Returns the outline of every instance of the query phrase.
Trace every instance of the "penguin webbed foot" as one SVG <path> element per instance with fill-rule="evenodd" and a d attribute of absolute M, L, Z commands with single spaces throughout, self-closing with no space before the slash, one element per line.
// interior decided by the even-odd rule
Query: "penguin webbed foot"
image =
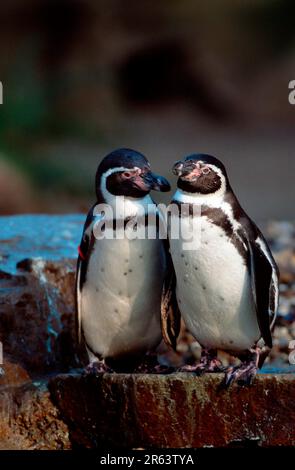
<path fill-rule="evenodd" d="M 185 365 L 178 370 L 181 372 L 191 372 L 198 376 L 200 376 L 206 373 L 214 373 L 223 372 L 224 368 L 221 362 L 217 357 L 217 350 L 212 350 L 202 349 L 201 358 L 199 364 L 191 365 Z"/>
<path fill-rule="evenodd" d="M 259 354 L 259 348 L 250 351 L 246 356 L 241 364 L 236 366 L 229 367 L 225 373 L 225 377 L 222 383 L 223 388 L 228 388 L 232 383 L 236 381 L 240 386 L 250 386 L 252 383 L 256 375 L 258 370 Z"/>
<path fill-rule="evenodd" d="M 240 386 L 250 386 L 252 383 L 255 376 L 257 372 L 257 368 L 255 364 L 251 363 L 252 364 L 245 364 L 229 368 L 226 373 L 223 384 L 225 387 L 229 387 L 235 380 Z"/>
<path fill-rule="evenodd" d="M 88 376 L 89 375 L 93 375 L 97 376 L 104 373 L 110 373 L 114 371 L 102 361 L 95 361 L 90 363 L 89 363 L 84 370 L 84 375 Z"/>

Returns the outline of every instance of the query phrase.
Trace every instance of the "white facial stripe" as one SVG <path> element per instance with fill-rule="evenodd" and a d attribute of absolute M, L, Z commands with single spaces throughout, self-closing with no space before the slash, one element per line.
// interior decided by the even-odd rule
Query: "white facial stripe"
<path fill-rule="evenodd" d="M 101 188 L 100 188 L 103 194 L 106 201 L 108 202 L 108 199 L 115 197 L 107 190 L 106 185 L 106 181 L 109 176 L 115 173 L 120 172 L 126 172 L 133 173 L 139 175 L 142 173 L 142 169 L 138 167 L 129 168 L 123 167 L 116 167 L 106 171 L 106 172 L 102 174 L 101 179 Z"/>
<path fill-rule="evenodd" d="M 131 168 L 127 168 L 122 166 L 120 167 L 111 168 L 101 175 L 101 183 L 105 185 L 106 183 L 106 179 L 111 175 L 118 172 L 131 172 L 135 170 L 136 169 L 140 169 L 137 167 Z"/>
<path fill-rule="evenodd" d="M 220 178 L 221 182 L 221 186 L 218 191 L 217 191 L 213 194 L 223 195 L 225 195 L 224 194 L 226 190 L 226 181 L 225 177 L 222 172 L 219 168 L 212 164 L 208 164 L 207 166 L 215 172 Z"/>
<path fill-rule="evenodd" d="M 219 168 L 211 164 L 206 166 L 210 167 L 220 178 L 221 182 L 221 186 L 218 190 L 213 193 L 206 194 L 196 193 L 192 193 L 184 191 L 178 188 L 173 199 L 182 203 L 203 204 L 210 205 L 208 201 L 211 201 L 211 205 L 215 207 L 220 204 L 226 191 L 226 181 L 224 176 L 222 172 Z"/>
<path fill-rule="evenodd" d="M 135 198 L 123 196 L 116 196 L 109 192 L 106 187 L 106 181 L 108 177 L 114 173 L 119 172 L 125 171 L 129 172 L 136 171 L 143 171 L 137 167 L 131 168 L 133 169 L 122 167 L 116 167 L 106 171 L 101 177 L 101 186 L 100 188 L 103 196 L 107 204 L 108 204 L 115 210 L 117 214 L 124 214 L 124 217 L 130 217 L 135 216 L 144 207 L 145 213 L 149 212 L 153 213 L 156 209 L 156 206 L 153 202 L 149 194 L 141 198 Z"/>
<path fill-rule="evenodd" d="M 108 191 L 106 187 L 106 181 L 109 176 L 115 173 L 120 172 L 128 171 L 132 171 L 133 170 L 128 168 L 120 166 L 122 167 L 118 167 L 112 168 L 103 173 L 101 177 L 101 185 L 100 189 L 106 202 L 110 204 L 115 201 L 116 196 L 115 196 Z"/>

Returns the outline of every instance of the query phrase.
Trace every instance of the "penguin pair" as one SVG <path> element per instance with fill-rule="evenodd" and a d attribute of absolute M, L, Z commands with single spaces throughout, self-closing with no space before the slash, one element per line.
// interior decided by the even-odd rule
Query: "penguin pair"
<path fill-rule="evenodd" d="M 121 209 L 125 224 L 140 213 L 146 216 L 150 210 L 159 218 L 158 209 L 149 194 L 151 190 L 170 191 L 170 185 L 166 179 L 151 172 L 149 162 L 140 153 L 127 149 L 119 149 L 107 156 L 98 167 L 96 178 L 97 203 L 88 213 L 79 250 L 77 274 L 77 313 L 79 338 L 83 335 L 91 366 L 101 371 L 111 369 L 127 370 L 137 365 L 147 352 L 154 350 L 163 339 L 175 349 L 180 327 L 180 314 L 188 329 L 203 348 L 200 363 L 193 366 L 186 366 L 181 370 L 191 370 L 197 374 L 225 370 L 217 356 L 217 350 L 223 350 L 239 358 L 242 364 L 226 369 L 224 382 L 227 386 L 234 380 L 243 383 L 250 383 L 272 346 L 271 330 L 278 305 L 278 271 L 268 246 L 260 231 L 243 210 L 232 190 L 223 164 L 216 158 L 203 154 L 194 154 L 175 164 L 172 171 L 178 176 L 177 189 L 172 200 L 179 210 L 170 214 L 170 230 L 176 216 L 180 225 L 179 237 L 170 236 L 170 250 L 167 242 L 159 237 L 139 239 L 94 238 L 93 228 L 97 220 L 106 219 L 106 214 L 97 216 L 95 206 L 102 203 Z M 193 245 L 188 245 L 182 235 L 188 227 L 192 226 Z M 114 232 L 119 221 L 115 220 L 112 225 Z"/>

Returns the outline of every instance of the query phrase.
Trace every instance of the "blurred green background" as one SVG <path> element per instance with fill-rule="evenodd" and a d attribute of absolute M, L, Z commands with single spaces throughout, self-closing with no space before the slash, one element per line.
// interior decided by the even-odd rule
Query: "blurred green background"
<path fill-rule="evenodd" d="M 192 0 L 149 1 L 117 0 L 11 0 L 0 5 L 0 79 L 3 84 L 3 103 L 0 107 L 0 213 L 46 212 L 56 213 L 85 211 L 94 200 L 94 174 L 100 159 L 114 148 L 124 146 L 131 147 L 143 152 L 150 160 L 155 170 L 164 174 L 175 184 L 170 168 L 174 161 L 191 152 L 207 152 L 220 157 L 227 165 L 232 184 L 243 206 L 256 219 L 292 219 L 294 215 L 294 188 L 295 108 L 288 103 L 288 82 L 295 78 L 295 0 L 259 0 L 255 1 L 213 0 L 205 3 Z"/>

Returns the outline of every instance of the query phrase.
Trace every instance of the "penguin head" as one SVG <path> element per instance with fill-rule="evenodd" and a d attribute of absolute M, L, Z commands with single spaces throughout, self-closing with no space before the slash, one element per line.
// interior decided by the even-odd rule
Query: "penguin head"
<path fill-rule="evenodd" d="M 186 157 L 182 160 L 175 163 L 173 167 L 173 173 L 178 176 L 177 187 L 182 190 L 189 193 L 196 193 L 204 195 L 217 193 L 220 194 L 224 194 L 228 187 L 228 180 L 225 168 L 221 161 L 214 157 L 206 154 L 193 154 Z"/>
<path fill-rule="evenodd" d="M 134 150 L 122 148 L 112 152 L 104 158 L 98 167 L 96 175 L 96 190 L 98 197 L 99 194 L 115 196 L 122 196 L 134 198 L 144 198 L 151 190 L 164 191 L 170 191 L 170 184 L 165 178 L 152 172 L 148 161 L 144 155 Z"/>

